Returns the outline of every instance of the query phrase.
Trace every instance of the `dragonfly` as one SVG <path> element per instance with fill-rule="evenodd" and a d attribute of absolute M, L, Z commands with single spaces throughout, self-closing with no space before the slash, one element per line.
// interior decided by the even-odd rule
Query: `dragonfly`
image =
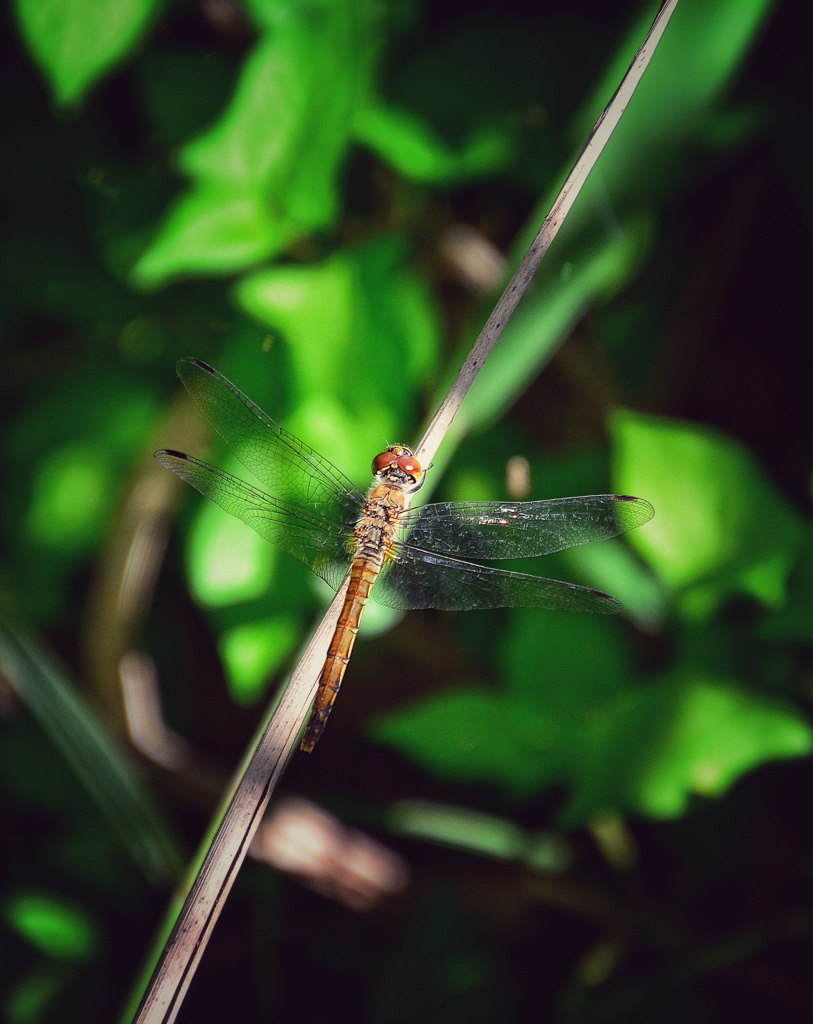
<path fill-rule="evenodd" d="M 306 565 L 337 592 L 350 572 L 347 593 L 320 677 L 315 700 L 300 748 L 311 753 L 323 731 L 340 688 L 369 596 L 391 609 L 467 610 L 524 607 L 610 614 L 622 612 L 622 604 L 603 591 L 480 564 L 484 561 L 541 556 L 626 533 L 650 520 L 655 512 L 648 501 L 628 495 L 607 494 L 533 501 L 441 502 L 410 508 L 411 497 L 425 481 L 425 472 L 411 447 L 394 443 L 372 460 L 373 483 L 365 494 L 324 456 L 274 421 L 224 376 L 201 360 L 188 356 L 177 364 L 177 374 L 202 413 L 238 459 L 270 493 L 187 454 L 171 450 L 156 452 L 157 461 L 269 542 Z"/>

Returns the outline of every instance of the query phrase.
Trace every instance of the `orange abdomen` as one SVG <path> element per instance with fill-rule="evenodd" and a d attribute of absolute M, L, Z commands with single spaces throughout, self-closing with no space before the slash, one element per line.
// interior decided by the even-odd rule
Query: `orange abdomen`
<path fill-rule="evenodd" d="M 357 636 L 362 613 L 381 568 L 383 558 L 372 559 L 367 556 L 359 556 L 354 560 L 344 604 L 332 639 L 321 675 L 314 705 L 300 749 L 306 752 L 312 751 L 323 731 L 339 690 Z"/>

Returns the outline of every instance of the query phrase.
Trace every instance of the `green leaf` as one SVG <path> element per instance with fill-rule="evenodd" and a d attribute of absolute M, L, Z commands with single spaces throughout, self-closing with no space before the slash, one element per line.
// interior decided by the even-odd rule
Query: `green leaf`
<path fill-rule="evenodd" d="M 338 175 L 349 143 L 353 112 L 369 91 L 373 46 L 367 0 L 340 4 L 321 2 L 276 7 L 272 20 L 275 27 L 263 35 L 246 61 L 232 101 L 218 122 L 182 149 L 178 165 L 195 181 L 191 192 L 181 199 L 134 271 L 137 282 L 154 286 L 178 274 L 230 273 L 275 255 L 304 233 L 329 227 L 338 215 Z"/>
<path fill-rule="evenodd" d="M 304 63 L 304 51 L 312 37 L 305 26 L 294 17 L 289 17 L 280 30 L 262 38 L 246 60 L 229 107 L 215 124 L 182 148 L 178 159 L 180 168 L 192 178 L 228 183 L 234 187 L 255 187 L 269 184 L 279 178 L 283 169 L 289 167 L 292 149 L 296 146 L 307 115 L 311 71 Z"/>
<path fill-rule="evenodd" d="M 463 147 L 458 152 L 449 146 L 421 119 L 406 111 L 384 106 L 372 106 L 359 112 L 355 118 L 354 131 L 356 139 L 376 152 L 406 177 L 420 182 L 434 184 L 448 184 L 461 182 L 494 173 L 504 167 L 512 159 L 512 147 L 507 132 L 489 126 L 481 126 L 473 132 Z"/>
<path fill-rule="evenodd" d="M 555 729 L 545 716 L 538 714 L 532 702 L 516 697 L 470 688 L 440 694 L 417 702 L 405 710 L 377 721 L 367 730 L 372 738 L 393 748 L 412 761 L 447 781 L 497 784 L 516 796 L 527 796 L 555 778 L 558 771 L 558 758 L 554 750 Z"/>
<path fill-rule="evenodd" d="M 317 447 L 324 442 L 343 454 L 335 459 L 348 474 L 368 473 L 371 438 L 374 445 L 406 428 L 416 391 L 436 360 L 440 332 L 436 310 L 425 281 L 404 266 L 404 248 L 398 241 L 387 239 L 341 252 L 322 263 L 310 266 L 281 266 L 243 278 L 235 290 L 238 304 L 254 317 L 284 335 L 301 392 L 294 396 L 296 411 L 285 424 L 296 431 L 295 419 L 308 429 L 308 440 Z"/>
<path fill-rule="evenodd" d="M 681 677 L 618 698 L 590 720 L 573 739 L 576 744 L 572 761 L 573 796 L 564 814 L 569 824 L 581 823 L 607 809 L 665 818 L 678 816 L 685 811 L 692 796 L 719 797 L 747 771 L 771 759 L 805 756 L 813 747 L 813 733 L 801 714 L 787 704 L 744 691 L 728 681 L 688 672 Z"/>
<path fill-rule="evenodd" d="M 134 284 L 144 288 L 153 287 L 177 276 L 193 274 L 227 274 L 241 269 L 280 252 L 296 234 L 295 227 L 284 218 L 273 213 L 263 194 L 256 189 L 237 189 L 228 184 L 214 182 L 203 184 L 184 194 L 167 214 L 159 234 L 134 267 L 132 274 Z"/>
<path fill-rule="evenodd" d="M 94 81 L 118 62 L 132 49 L 145 31 L 150 20 L 161 4 L 161 0 L 39 0 L 17 0 L 17 14 L 23 35 L 35 59 L 49 80 L 56 101 L 61 104 L 77 103 Z"/>
<path fill-rule="evenodd" d="M 272 583 L 279 553 L 252 530 L 210 502 L 197 502 L 198 508 L 188 540 L 187 553 L 187 566 L 191 589 L 197 601 L 205 607 L 216 608 L 259 598 L 266 593 Z M 223 461 L 229 471 L 241 472 L 234 459 Z"/>
<path fill-rule="evenodd" d="M 111 487 L 109 466 L 103 452 L 88 443 L 71 443 L 50 452 L 42 460 L 38 467 L 26 521 L 26 533 L 35 544 L 55 550 L 78 552 L 90 549 L 108 523 L 114 498 Z"/>
<path fill-rule="evenodd" d="M 295 648 L 300 636 L 300 620 L 293 616 L 282 615 L 256 622 L 247 622 L 223 633 L 219 641 L 219 649 L 226 669 L 231 693 L 238 703 L 251 704 L 263 696 L 270 678 Z"/>
<path fill-rule="evenodd" d="M 97 929 L 84 910 L 68 904 L 61 899 L 38 892 L 19 893 L 11 898 L 5 906 L 3 915 L 11 927 L 44 953 L 52 957 L 65 960 L 87 960 L 98 950 L 100 937 Z"/>
<path fill-rule="evenodd" d="M 711 428 L 625 412 L 615 415 L 612 424 L 614 484 L 621 492 L 644 496 L 655 505 L 656 515 L 646 528 L 630 534 L 630 541 L 672 589 L 691 588 L 687 598 L 696 612 L 705 614 L 731 593 L 748 593 L 768 605 L 783 601 L 788 578 L 802 541 L 802 527 L 796 514 L 779 495 L 751 455 L 736 442 Z"/>
<path fill-rule="evenodd" d="M 524 696 L 553 721 L 580 716 L 587 710 L 623 689 L 631 672 L 628 652 L 620 642 L 621 621 L 613 617 L 548 613 L 534 609 L 519 609 L 511 615 L 508 628 L 497 649 L 504 680 L 512 694 Z"/>
<path fill-rule="evenodd" d="M 624 686 L 609 694 L 579 692 L 579 678 L 566 670 L 548 677 L 560 687 L 550 703 L 542 686 L 537 696 L 469 689 L 431 697 L 376 723 L 370 731 L 373 738 L 389 745 L 420 766 L 447 781 L 497 785 L 515 797 L 525 798 L 553 784 L 566 785 L 570 794 L 562 818 L 570 826 L 580 825 L 603 812 L 630 813 L 665 818 L 683 814 L 692 796 L 719 797 L 749 770 L 771 759 L 805 756 L 813 749 L 813 731 L 800 713 L 782 702 L 745 692 L 730 682 L 687 672 L 680 678 L 633 691 Z M 577 696 L 565 694 L 569 682 Z"/>
<path fill-rule="evenodd" d="M 596 617 L 556 617 L 528 611 L 511 616 L 511 628 L 499 646 L 498 659 L 506 674 L 506 686 L 490 691 L 473 688 L 432 696 L 375 724 L 372 734 L 427 770 L 448 781 L 497 785 L 513 796 L 525 798 L 553 785 L 565 786 L 570 794 L 562 814 L 569 825 L 578 825 L 605 811 L 671 818 L 684 812 L 692 795 L 718 797 L 748 771 L 770 759 L 803 756 L 813 747 L 813 732 L 803 716 L 788 704 L 751 692 L 688 662 L 668 678 L 633 687 L 633 670 L 626 650 L 618 641 L 620 622 Z"/>
<path fill-rule="evenodd" d="M 372 732 L 375 739 L 388 743 L 417 763 L 448 780 L 498 784 L 515 796 L 527 796 L 566 777 L 569 768 L 574 735 L 580 734 L 585 722 L 627 689 L 628 662 L 624 648 L 618 642 L 619 623 L 603 618 L 518 610 L 511 615 L 509 630 L 498 646 L 497 660 L 504 672 L 505 686 L 498 690 L 464 689 L 429 697 L 377 723 Z"/>
<path fill-rule="evenodd" d="M 281 333 L 287 342 L 295 369 L 294 376 L 305 392 L 329 392 L 331 384 L 341 377 L 353 332 L 354 318 L 359 304 L 351 259 L 341 252 L 324 263 L 307 266 L 286 265 L 257 272 L 242 279 L 235 288 L 235 296 L 240 307 L 257 320 Z"/>

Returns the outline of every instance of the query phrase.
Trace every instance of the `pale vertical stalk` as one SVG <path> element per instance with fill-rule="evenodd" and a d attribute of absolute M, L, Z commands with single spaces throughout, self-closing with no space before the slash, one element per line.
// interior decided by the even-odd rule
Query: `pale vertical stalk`
<path fill-rule="evenodd" d="M 347 582 L 334 600 L 298 664 L 272 717 L 265 723 L 249 757 L 238 774 L 220 824 L 216 830 L 158 962 L 134 1020 L 139 1024 L 167 1024 L 174 1021 L 220 912 L 313 701 L 317 677 L 340 612 Z M 679 1 L 665 0 L 621 84 L 594 127 L 585 146 L 529 250 L 504 291 L 415 453 L 423 463 L 429 465 L 468 391 L 532 279 L 638 85 Z"/>
<path fill-rule="evenodd" d="M 619 122 L 645 71 L 677 6 L 678 0 L 664 0 L 649 32 L 637 52 L 623 80 L 593 128 L 582 151 L 525 256 L 503 292 L 415 452 L 422 464 L 430 465 L 461 404 L 534 276 L 589 175 Z"/>

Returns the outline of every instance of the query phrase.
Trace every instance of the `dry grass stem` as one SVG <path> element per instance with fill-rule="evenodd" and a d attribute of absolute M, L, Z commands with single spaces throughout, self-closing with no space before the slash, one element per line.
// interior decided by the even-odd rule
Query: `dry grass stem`
<path fill-rule="evenodd" d="M 528 251 L 503 292 L 451 387 L 416 450 L 416 455 L 425 466 L 431 463 L 461 404 L 529 285 L 593 168 L 619 122 L 655 51 L 679 0 L 664 0 L 649 32 L 640 47 L 616 92 L 596 123 L 579 157 Z"/>
<path fill-rule="evenodd" d="M 340 612 L 345 585 L 332 603 L 288 683 L 278 708 L 264 727 L 245 766 L 241 768 L 221 821 L 214 835 L 158 963 L 135 1019 L 138 1024 L 168 1024 L 175 1018 L 218 917 L 269 800 L 309 712 L 319 672 Z M 665 0 L 652 26 L 615 95 L 595 125 L 582 152 L 530 248 L 501 297 L 415 453 L 425 465 L 430 463 L 464 398 L 531 281 L 588 176 L 619 121 L 656 48 L 678 1 Z"/>

